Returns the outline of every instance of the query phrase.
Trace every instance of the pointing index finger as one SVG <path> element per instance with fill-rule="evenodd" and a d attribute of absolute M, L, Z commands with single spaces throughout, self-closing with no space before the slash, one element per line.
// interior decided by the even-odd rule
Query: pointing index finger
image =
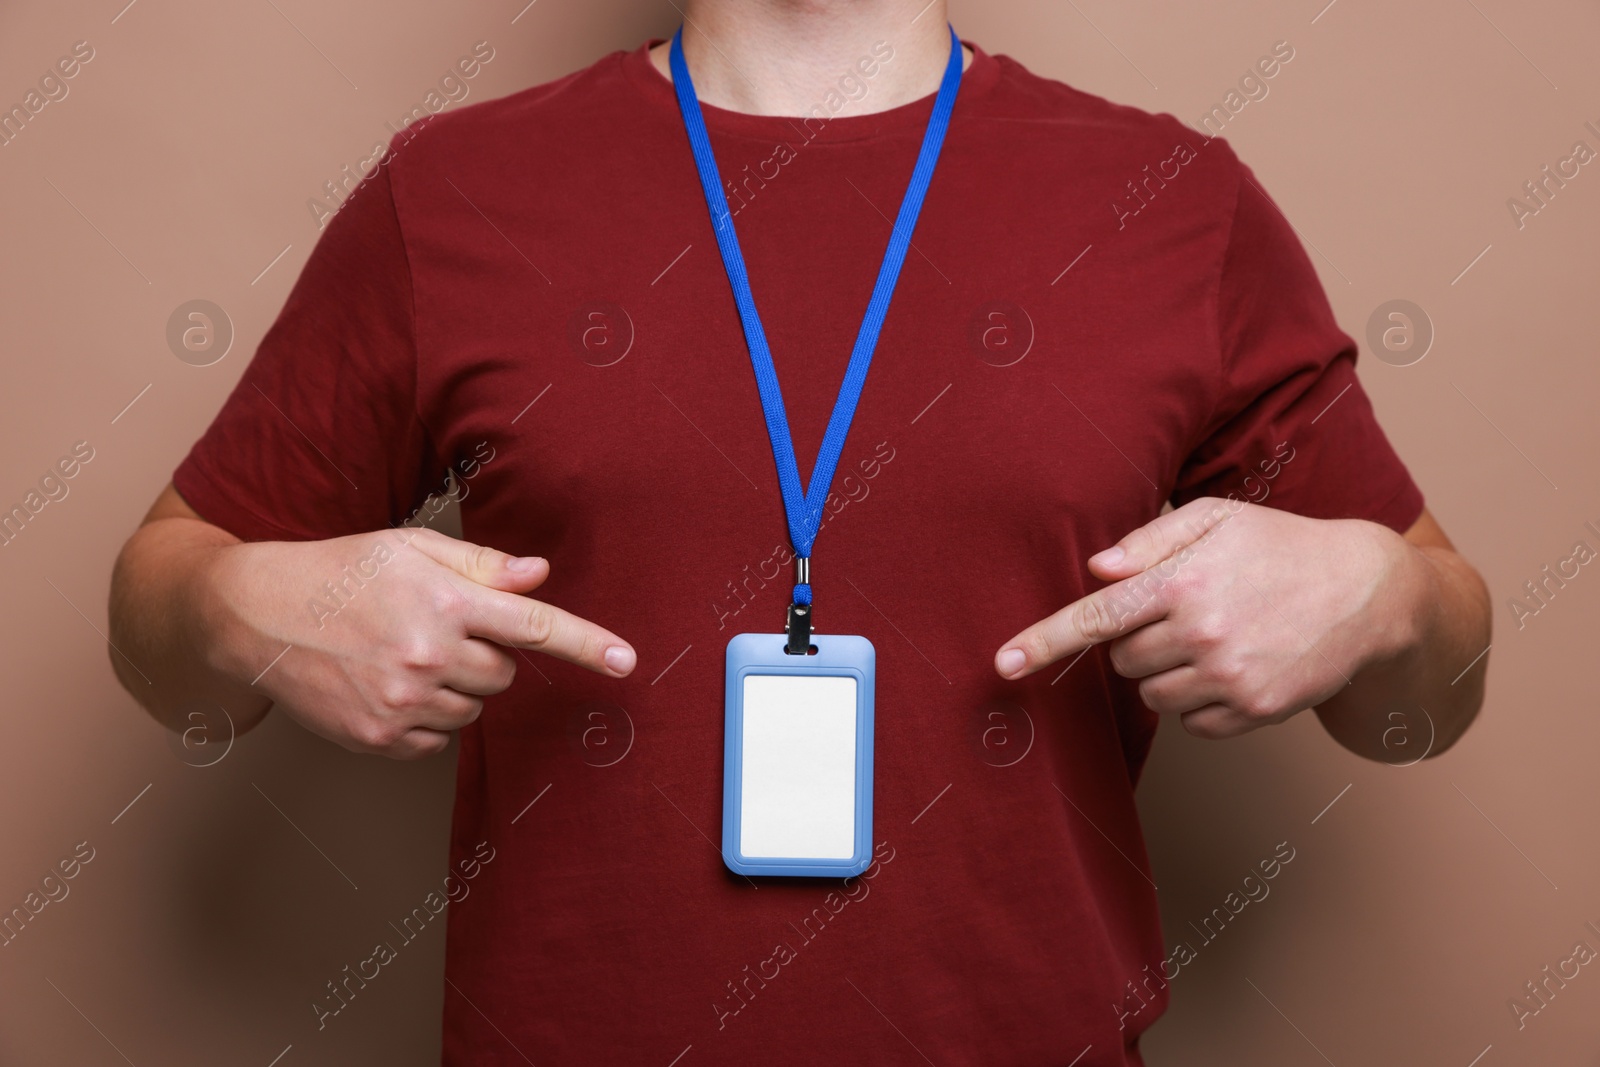
<path fill-rule="evenodd" d="M 1020 679 L 1064 658 L 1164 617 L 1169 611 L 1169 597 L 1165 583 L 1141 583 L 1137 575 L 1083 597 L 1023 631 L 1002 646 L 995 658 L 996 672 L 1008 679 Z"/>

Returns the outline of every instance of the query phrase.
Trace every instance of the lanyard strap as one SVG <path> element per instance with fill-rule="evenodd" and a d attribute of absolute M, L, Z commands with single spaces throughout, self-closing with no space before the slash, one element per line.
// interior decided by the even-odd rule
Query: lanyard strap
<path fill-rule="evenodd" d="M 912 234 L 943 143 L 961 79 L 963 58 L 959 38 L 950 29 L 951 51 L 916 162 L 814 466 L 808 490 L 803 492 L 788 421 L 771 353 L 757 310 L 745 265 L 697 96 L 683 55 L 681 26 L 671 42 L 670 61 L 675 91 L 727 275 L 735 299 L 754 370 L 773 453 L 793 549 L 799 560 L 809 560 L 830 488 Z M 793 597 L 795 605 L 811 605 L 808 566 L 801 566 Z"/>

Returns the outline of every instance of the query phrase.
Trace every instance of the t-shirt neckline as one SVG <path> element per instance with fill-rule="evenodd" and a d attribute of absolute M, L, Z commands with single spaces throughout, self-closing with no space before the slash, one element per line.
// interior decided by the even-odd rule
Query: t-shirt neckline
<path fill-rule="evenodd" d="M 863 140 L 907 130 L 921 131 L 925 127 L 937 93 L 933 92 L 910 102 L 879 112 L 830 116 L 825 123 L 803 116 L 756 115 L 722 108 L 702 102 L 701 107 L 709 132 L 762 139 L 792 139 L 797 134 L 810 143 L 834 143 Z M 663 40 L 652 37 L 638 48 L 621 56 L 623 69 L 652 107 L 667 112 L 674 122 L 681 122 L 673 83 L 652 64 L 648 51 Z M 962 41 L 973 50 L 973 59 L 963 75 L 954 118 L 958 119 L 966 104 L 989 89 L 998 79 L 999 62 L 971 41 Z"/>

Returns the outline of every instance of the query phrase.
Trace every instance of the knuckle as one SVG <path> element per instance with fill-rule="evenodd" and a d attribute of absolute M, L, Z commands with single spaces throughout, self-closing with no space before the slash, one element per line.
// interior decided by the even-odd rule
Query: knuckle
<path fill-rule="evenodd" d="M 437 755 L 445 751 L 451 742 L 447 734 L 435 734 L 418 743 L 417 750 L 420 757 L 427 757 Z"/>
<path fill-rule="evenodd" d="M 528 643 L 537 647 L 541 647 L 549 643 L 555 632 L 555 621 L 552 613 L 547 606 L 539 602 L 530 600 L 524 610 L 521 626 L 524 637 Z"/>
<path fill-rule="evenodd" d="M 603 632 L 592 626 L 585 625 L 577 628 L 580 634 L 580 642 L 579 653 L 580 661 L 586 663 L 601 663 L 606 646 L 611 642 Z"/>
<path fill-rule="evenodd" d="M 1228 655 L 1217 658 L 1210 666 L 1208 671 L 1214 679 L 1231 692 L 1245 681 L 1247 672 L 1244 662 L 1237 656 Z"/>
<path fill-rule="evenodd" d="M 422 689 L 409 679 L 397 677 L 382 682 L 377 695 L 380 703 L 385 709 L 396 712 L 408 710 L 420 704 L 423 696 Z"/>
<path fill-rule="evenodd" d="M 351 726 L 349 734 L 360 750 L 371 752 L 384 752 L 393 746 L 398 739 L 400 732 L 397 726 L 374 716 L 364 716 Z"/>
<path fill-rule="evenodd" d="M 491 682 L 496 693 L 502 692 L 509 688 L 515 680 L 516 674 L 516 662 L 510 655 L 498 656 L 497 660 L 491 671 Z"/>
<path fill-rule="evenodd" d="M 1022 643 L 1030 663 L 1038 663 L 1047 662 L 1053 657 L 1053 643 L 1047 629 L 1040 627 L 1030 632 Z"/>
<path fill-rule="evenodd" d="M 1270 689 L 1260 688 L 1246 694 L 1238 704 L 1238 710 L 1250 720 L 1260 722 L 1274 719 L 1281 709 L 1279 700 Z"/>
<path fill-rule="evenodd" d="M 400 653 L 400 661 L 403 666 L 414 671 L 426 673 L 436 672 L 445 665 L 447 657 L 444 647 L 433 639 L 425 636 L 416 636 L 407 641 L 402 647 Z"/>
<path fill-rule="evenodd" d="M 1152 561 L 1161 558 L 1161 541 L 1149 526 L 1144 526 L 1133 532 L 1124 547 L 1129 554 L 1139 558 Z"/>
<path fill-rule="evenodd" d="M 1224 642 L 1228 634 L 1228 627 L 1226 621 L 1219 613 L 1208 612 L 1201 615 L 1191 624 L 1190 637 L 1198 645 L 1204 648 L 1216 648 Z"/>
<path fill-rule="evenodd" d="M 1096 641 L 1102 640 L 1117 633 L 1119 629 L 1118 620 L 1105 599 L 1099 596 L 1094 596 L 1079 601 L 1073 613 L 1072 621 L 1077 630 L 1086 638 Z"/>
<path fill-rule="evenodd" d="M 1142 678 L 1151 673 L 1146 661 L 1142 658 L 1138 647 L 1131 637 L 1121 637 L 1105 646 L 1110 658 L 1110 667 L 1124 678 Z"/>
<path fill-rule="evenodd" d="M 468 549 L 468 560 L 470 569 L 476 572 L 489 572 L 498 568 L 500 552 L 486 546 L 477 545 Z"/>
<path fill-rule="evenodd" d="M 483 709 L 483 701 L 480 697 L 470 696 L 465 699 L 452 717 L 456 728 L 467 726 L 479 718 Z"/>

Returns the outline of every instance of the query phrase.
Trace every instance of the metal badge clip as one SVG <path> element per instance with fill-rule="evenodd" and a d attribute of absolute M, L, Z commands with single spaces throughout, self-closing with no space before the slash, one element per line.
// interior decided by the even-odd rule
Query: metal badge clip
<path fill-rule="evenodd" d="M 788 607 L 787 624 L 787 638 L 786 653 L 793 655 L 808 655 L 811 648 L 812 620 L 812 606 L 793 604 Z"/>

